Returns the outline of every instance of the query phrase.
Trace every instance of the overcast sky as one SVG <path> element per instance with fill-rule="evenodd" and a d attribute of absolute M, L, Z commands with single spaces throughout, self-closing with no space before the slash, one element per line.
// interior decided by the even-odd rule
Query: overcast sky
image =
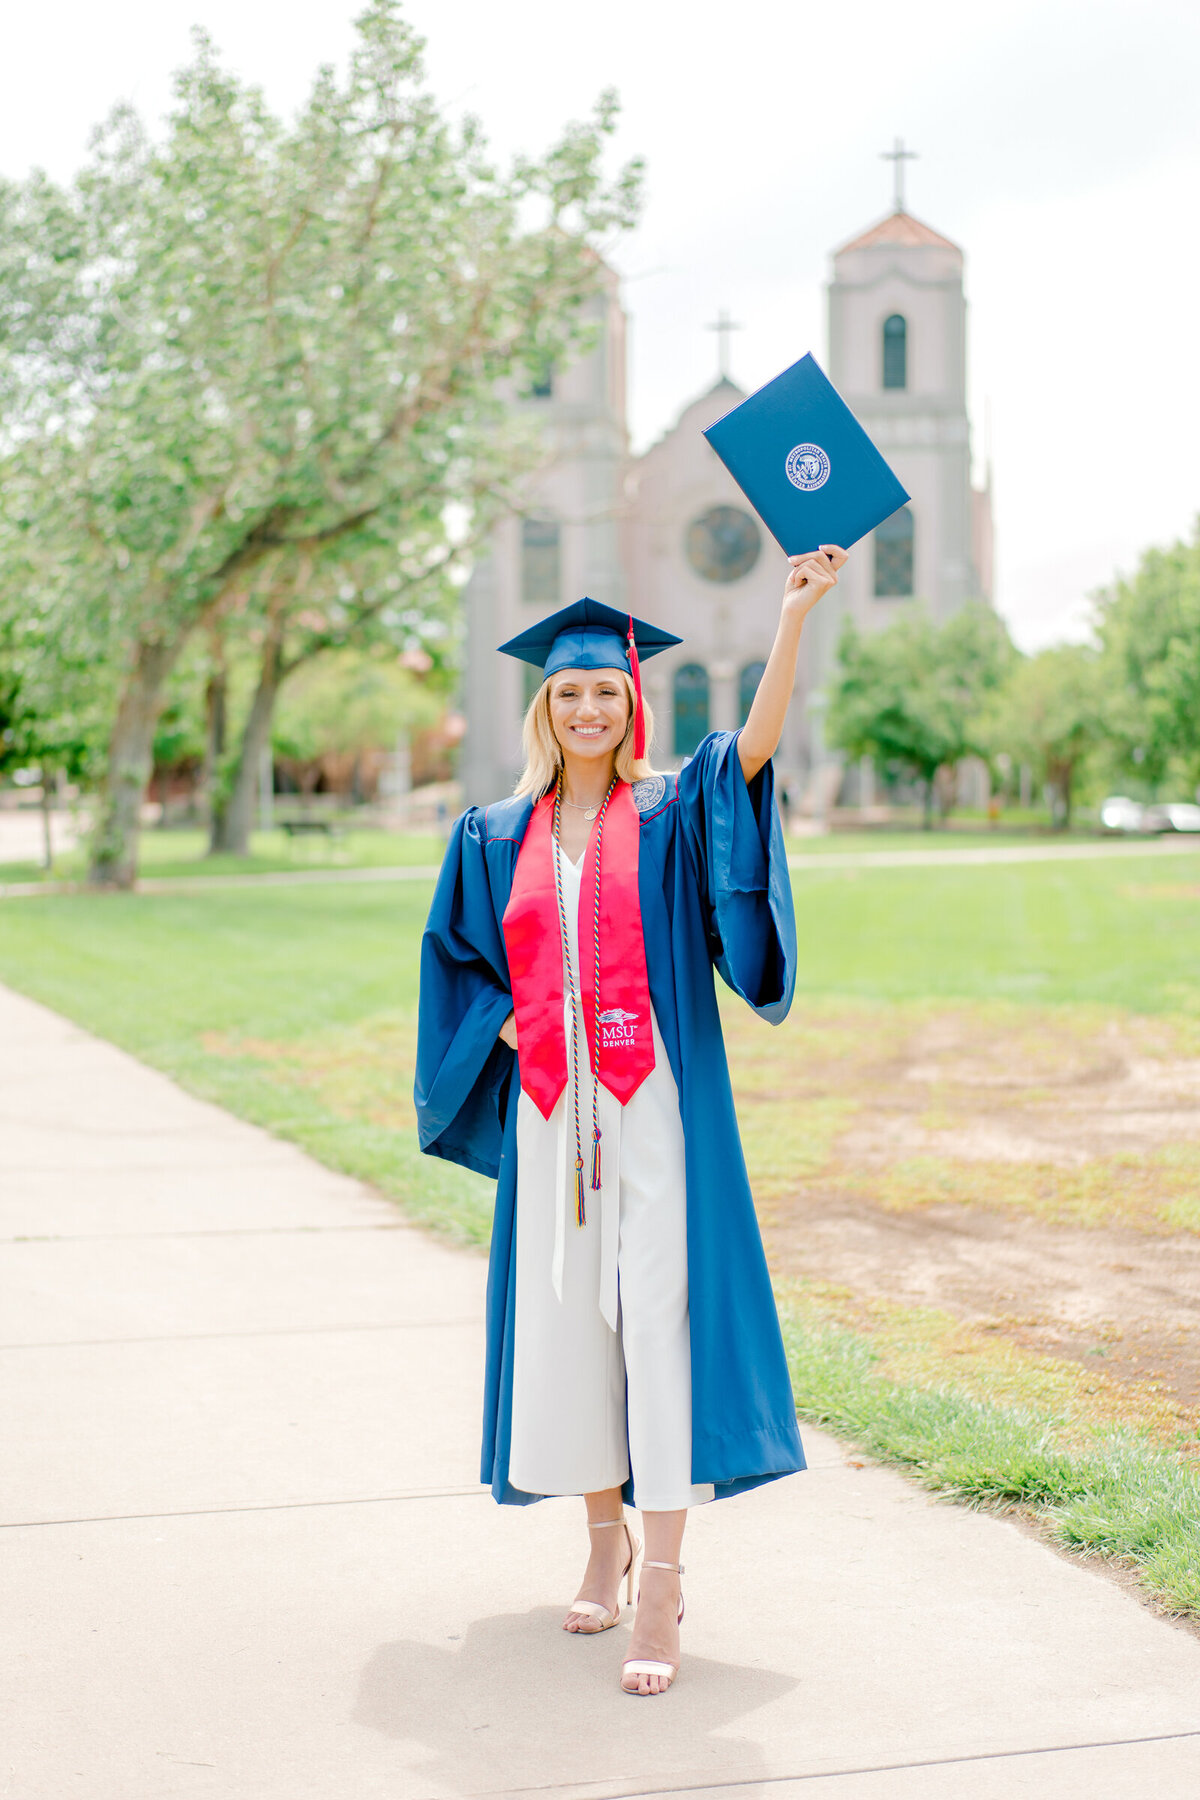
<path fill-rule="evenodd" d="M 1200 507 L 1200 10 L 1195 0 L 846 0 L 822 6 L 787 0 L 615 0 L 579 7 L 550 0 L 409 0 L 408 16 L 427 38 L 430 79 L 449 109 L 476 113 L 497 151 L 537 150 L 611 84 L 624 102 L 619 153 L 647 158 L 645 222 L 615 253 L 631 318 L 632 423 L 637 446 L 651 442 L 716 375 L 715 336 L 704 327 L 724 305 L 745 328 L 733 339 L 732 374 L 752 388 L 810 348 L 823 360 L 829 251 L 891 209 L 891 168 L 878 158 L 899 134 L 920 154 L 907 172 L 909 209 L 964 247 L 970 316 L 969 357 L 975 451 L 981 470 L 987 410 L 994 467 L 998 542 L 998 605 L 1026 649 L 1084 631 L 1087 592 L 1134 565 L 1142 547 L 1187 534 Z M 318 63 L 345 57 L 358 0 L 57 0 L 7 16 L 0 82 L 0 172 L 18 178 L 35 164 L 66 180 L 84 156 L 90 127 L 122 98 L 155 122 L 168 106 L 170 72 L 189 56 L 189 27 L 205 24 L 231 64 L 285 112 L 300 103 Z"/>

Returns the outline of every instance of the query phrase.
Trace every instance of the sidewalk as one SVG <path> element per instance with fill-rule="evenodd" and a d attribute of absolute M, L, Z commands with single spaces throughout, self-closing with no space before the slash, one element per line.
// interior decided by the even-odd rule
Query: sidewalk
<path fill-rule="evenodd" d="M 1099 839 L 1090 842 L 952 846 L 897 850 L 791 852 L 787 864 L 793 870 L 901 869 L 911 867 L 964 866 L 1086 860 L 1200 853 L 1200 836 L 1176 835 L 1143 840 Z M 332 885 L 377 882 L 436 881 L 439 864 L 422 865 L 310 868 L 253 874 L 196 875 L 138 878 L 137 891 L 144 894 L 198 892 L 278 886 Z M 0 884 L 0 899 L 17 899 L 86 891 L 83 882 L 47 881 Z"/>
<path fill-rule="evenodd" d="M 0 1322 L 5 1602 L 0 1618 L 0 1683 L 6 1691 L 0 1793 L 7 1800 L 434 1800 L 455 1796 L 795 1795 L 796 1800 L 1184 1799 L 1200 1790 L 1200 1638 L 1157 1619 L 1104 1574 L 1059 1558 L 1016 1525 L 945 1505 L 806 1428 L 810 1472 L 696 1513 L 688 1530 L 683 1674 L 665 1699 L 630 1701 L 616 1687 L 627 1627 L 584 1641 L 557 1629 L 582 1565 L 577 1503 L 499 1510 L 476 1484 L 485 1265 L 406 1228 L 391 1206 L 35 1005 L 0 988 L 0 1224 L 5 1272 Z"/>

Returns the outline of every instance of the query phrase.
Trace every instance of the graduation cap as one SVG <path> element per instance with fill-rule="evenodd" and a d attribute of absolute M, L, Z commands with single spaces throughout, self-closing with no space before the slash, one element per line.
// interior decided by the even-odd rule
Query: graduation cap
<path fill-rule="evenodd" d="M 910 496 L 810 353 L 707 428 L 703 433 L 787 555 L 798 554 L 831 542 L 847 549 L 902 506 Z"/>
<path fill-rule="evenodd" d="M 586 596 L 533 625 L 498 647 L 499 651 L 540 668 L 546 678 L 566 668 L 580 669 L 619 668 L 631 676 L 636 694 L 634 756 L 640 760 L 646 753 L 643 701 L 640 674 L 640 658 L 652 656 L 682 641 L 679 637 Z"/>

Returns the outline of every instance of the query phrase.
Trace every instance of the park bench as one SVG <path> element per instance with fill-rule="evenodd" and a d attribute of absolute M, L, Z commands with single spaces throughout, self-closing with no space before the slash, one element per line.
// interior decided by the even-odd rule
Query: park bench
<path fill-rule="evenodd" d="M 276 821 L 292 849 L 302 843 L 315 848 L 320 845 L 326 846 L 332 855 L 335 846 L 346 838 L 346 826 L 337 820 L 317 817 L 300 817 Z"/>
<path fill-rule="evenodd" d="M 290 838 L 319 835 L 329 838 L 345 836 L 345 828 L 337 821 L 313 818 L 299 818 L 279 821 L 280 829 Z"/>

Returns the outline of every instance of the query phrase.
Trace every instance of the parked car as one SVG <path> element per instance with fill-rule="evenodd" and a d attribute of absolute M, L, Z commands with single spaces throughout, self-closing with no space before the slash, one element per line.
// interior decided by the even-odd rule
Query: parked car
<path fill-rule="evenodd" d="M 1142 821 L 1146 810 L 1142 804 L 1124 796 L 1112 796 L 1103 801 L 1100 810 L 1101 824 L 1105 830 L 1117 832 L 1136 832 L 1143 829 Z"/>
<path fill-rule="evenodd" d="M 1179 802 L 1152 805 L 1144 809 L 1140 829 L 1144 832 L 1200 832 L 1200 805 Z"/>

